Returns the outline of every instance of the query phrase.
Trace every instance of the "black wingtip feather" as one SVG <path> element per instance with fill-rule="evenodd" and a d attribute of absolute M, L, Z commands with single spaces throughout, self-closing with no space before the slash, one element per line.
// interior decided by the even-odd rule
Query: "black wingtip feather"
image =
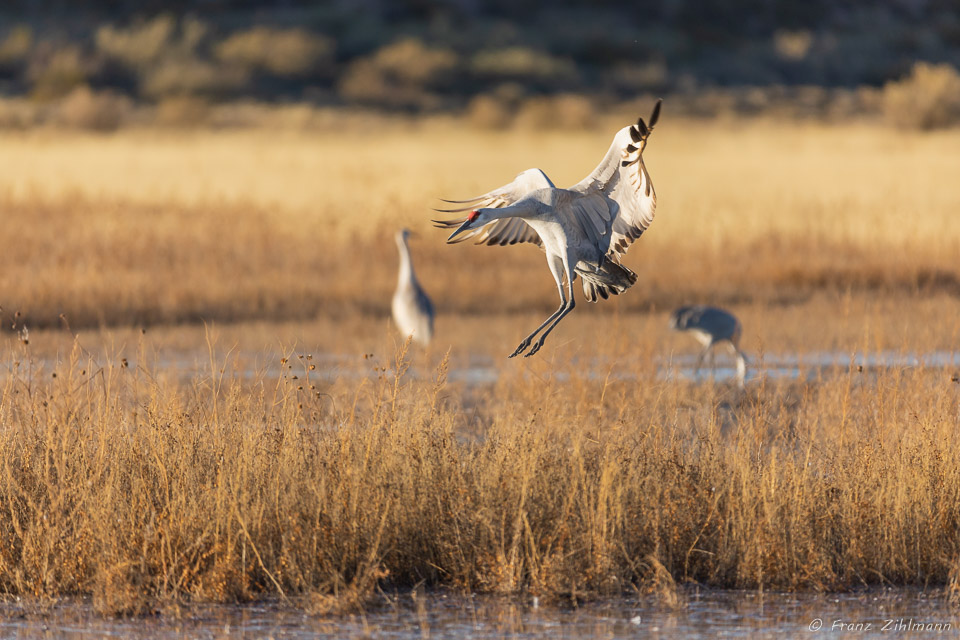
<path fill-rule="evenodd" d="M 431 220 L 436 228 L 448 229 L 457 227 L 465 222 L 466 218 L 459 220 Z"/>
<path fill-rule="evenodd" d="M 651 129 L 654 127 L 658 120 L 663 100 L 660 98 L 656 103 L 650 118 L 650 122 L 649 127 Z"/>
<path fill-rule="evenodd" d="M 454 204 L 466 204 L 473 203 L 481 199 L 483 197 L 476 197 L 471 199 L 463 200 L 452 200 L 441 198 L 437 198 L 440 200 L 447 203 Z"/>
<path fill-rule="evenodd" d="M 631 126 L 629 131 L 631 138 L 634 142 L 640 142 L 642 138 L 639 132 L 635 126 Z"/>

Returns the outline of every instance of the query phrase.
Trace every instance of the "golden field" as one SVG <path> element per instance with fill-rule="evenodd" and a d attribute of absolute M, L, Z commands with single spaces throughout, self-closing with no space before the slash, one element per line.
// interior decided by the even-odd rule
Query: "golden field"
<path fill-rule="evenodd" d="M 658 218 L 626 258 L 641 280 L 625 296 L 593 306 L 581 302 L 533 359 L 506 360 L 518 341 L 556 307 L 556 293 L 540 252 L 532 248 L 449 247 L 428 222 L 438 197 L 463 198 L 508 182 L 519 170 L 538 165 L 560 186 L 580 180 L 602 156 L 619 120 L 578 132 L 479 132 L 448 121 L 365 120 L 337 131 L 130 131 L 100 136 L 42 130 L 0 135 L 0 306 L 0 595 L 43 600 L 64 596 L 88 597 L 104 613 L 135 613 L 187 601 L 241 601 L 274 596 L 319 613 L 357 606 L 381 589 L 431 586 L 566 599 L 638 589 L 675 599 L 678 585 L 822 590 L 884 584 L 960 588 L 960 396 L 956 356 L 948 366 L 801 366 L 798 375 L 752 379 L 742 392 L 725 383 L 663 375 L 673 357 L 696 352 L 691 340 L 667 332 L 666 315 L 675 304 L 720 303 L 739 314 L 753 369 L 783 355 L 822 351 L 843 354 L 954 352 L 960 335 L 959 130 L 930 134 L 877 127 L 734 121 L 675 121 L 666 110 L 644 156 L 659 196 Z M 387 320 L 397 261 L 392 233 L 404 224 L 420 233 L 412 242 L 417 273 L 439 309 L 436 339 L 427 350 L 407 349 Z M 478 382 L 468 374 L 479 366 L 493 375 Z"/>
<path fill-rule="evenodd" d="M 6 313 L 20 311 L 31 326 L 57 326 L 62 312 L 75 328 L 209 320 L 304 319 L 341 313 L 386 314 L 394 283 L 393 231 L 405 224 L 422 234 L 413 245 L 420 278 L 443 312 L 552 311 L 556 294 L 541 254 L 534 248 L 445 247 L 445 234 L 428 226 L 439 197 L 462 198 L 505 184 L 522 169 L 539 165 L 561 186 L 577 181 L 593 169 L 624 117 L 587 132 L 479 132 L 445 121 L 422 124 L 365 120 L 336 132 L 263 131 L 129 132 L 98 136 L 47 130 L 3 135 L 0 163 L 0 252 L 5 257 L 0 283 Z M 625 310 L 666 309 L 682 301 L 790 303 L 821 290 L 918 294 L 960 292 L 960 237 L 955 213 L 960 209 L 958 130 L 933 134 L 881 128 L 762 123 L 671 121 L 668 104 L 645 157 L 660 199 L 656 223 L 626 259 L 642 283 L 614 305 Z M 517 272 L 531 275 L 523 287 L 514 286 Z"/>

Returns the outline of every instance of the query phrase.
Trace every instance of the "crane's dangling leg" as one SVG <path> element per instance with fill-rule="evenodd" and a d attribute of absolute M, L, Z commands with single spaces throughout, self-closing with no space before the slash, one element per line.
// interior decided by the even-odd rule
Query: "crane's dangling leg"
<path fill-rule="evenodd" d="M 574 309 L 575 303 L 573 284 L 574 274 L 568 260 L 563 262 L 563 267 L 566 273 L 568 293 L 568 298 L 562 312 L 554 319 L 552 324 L 545 330 L 538 340 L 529 351 L 525 355 L 525 357 L 530 357 L 539 351 L 548 335 L 562 319 Z"/>
<path fill-rule="evenodd" d="M 730 345 L 736 360 L 736 376 L 738 387 L 742 390 L 745 386 L 746 364 L 746 358 L 735 341 L 730 341 Z"/>
<path fill-rule="evenodd" d="M 713 343 L 708 343 L 701 351 L 698 356 L 694 370 L 694 378 L 698 377 L 701 368 L 708 351 L 710 351 L 711 345 Z"/>
<path fill-rule="evenodd" d="M 563 275 L 563 263 L 559 257 L 548 255 L 548 265 L 557 285 L 561 301 L 559 308 L 552 314 L 534 331 L 524 339 L 513 353 L 507 357 L 512 358 L 520 354 L 528 347 L 535 336 L 545 327 L 564 311 L 567 305 L 564 292 L 562 279 Z"/>

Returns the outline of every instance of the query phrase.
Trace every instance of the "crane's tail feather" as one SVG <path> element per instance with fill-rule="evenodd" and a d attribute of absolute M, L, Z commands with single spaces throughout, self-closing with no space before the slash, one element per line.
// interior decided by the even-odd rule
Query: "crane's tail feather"
<path fill-rule="evenodd" d="M 582 277 L 584 298 L 590 302 L 597 302 L 600 298 L 608 299 L 610 295 L 619 295 L 635 284 L 638 278 L 636 274 L 624 266 L 607 259 L 598 267 L 580 262 L 576 268 L 576 273 Z"/>

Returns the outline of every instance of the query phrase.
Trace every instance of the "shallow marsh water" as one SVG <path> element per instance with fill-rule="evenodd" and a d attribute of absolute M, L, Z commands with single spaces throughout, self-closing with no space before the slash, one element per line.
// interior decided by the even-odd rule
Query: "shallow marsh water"
<path fill-rule="evenodd" d="M 804 380 L 811 381 L 854 371 L 871 375 L 887 369 L 923 368 L 929 370 L 942 370 L 954 376 L 960 369 L 960 351 L 939 350 L 925 353 L 887 351 L 876 353 L 825 351 L 773 354 L 751 359 L 747 367 L 746 383 L 758 383 L 764 379 Z M 550 372 L 551 377 L 560 383 L 575 377 L 591 380 L 630 381 L 653 377 L 661 381 L 677 380 L 697 383 L 704 382 L 730 383 L 736 380 L 737 372 L 732 359 L 724 354 L 696 369 L 697 354 L 683 353 L 652 357 L 649 363 L 653 369 L 635 358 L 598 357 L 571 360 L 564 369 Z M 231 350 L 227 355 L 219 356 L 218 364 L 226 366 L 226 375 L 248 380 L 273 380 L 292 375 L 305 375 L 303 363 L 280 362 L 285 352 L 278 349 L 274 354 Z M 160 371 L 185 381 L 212 374 L 210 356 L 199 352 L 164 351 L 139 362 L 136 355 L 114 358 L 128 366 L 144 365 L 152 372 Z M 320 382 L 355 381 L 377 377 L 378 373 L 363 357 L 340 353 L 310 353 L 308 362 L 316 367 L 306 376 Z M 485 354 L 469 354 L 454 359 L 447 375 L 447 381 L 469 387 L 493 385 L 498 382 L 504 370 L 502 363 Z M 24 360 L 0 362 L 0 378 L 17 372 L 29 375 L 30 368 L 39 375 L 48 374 L 64 364 L 67 358 L 61 354 Z M 437 373 L 432 367 L 415 364 L 404 374 L 413 379 L 433 379 Z M 111 362 L 105 357 L 93 357 L 95 366 L 107 366 Z"/>
<path fill-rule="evenodd" d="M 466 596 L 444 593 L 384 596 L 363 612 L 339 616 L 315 616 L 274 603 L 239 606 L 184 607 L 176 614 L 130 619 L 107 619 L 96 616 L 87 604 L 56 603 L 43 613 L 26 613 L 16 604 L 0 605 L 0 638 L 80 638 L 103 637 L 142 638 L 393 638 L 400 640 L 419 638 L 637 638 L 683 638 L 868 637 L 957 637 L 960 610 L 940 593 L 910 589 L 872 590 L 846 594 L 805 594 L 693 589 L 682 591 L 676 602 L 668 604 L 653 597 L 618 597 L 574 605 L 537 606 L 532 598 L 510 599 L 493 596 Z"/>

